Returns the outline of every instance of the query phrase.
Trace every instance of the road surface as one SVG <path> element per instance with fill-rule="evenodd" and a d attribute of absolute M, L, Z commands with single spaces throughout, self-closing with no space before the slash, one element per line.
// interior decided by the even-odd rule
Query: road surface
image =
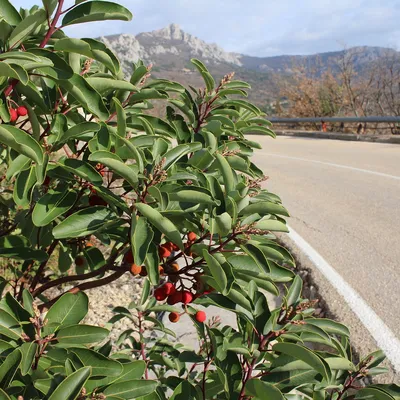
<path fill-rule="evenodd" d="M 287 221 L 296 234 L 297 245 L 303 239 L 309 244 L 305 251 L 320 255 L 327 269 L 317 268 L 307 259 L 322 296 L 339 319 L 350 327 L 353 341 L 357 350 L 364 354 L 380 346 L 385 348 L 397 370 L 396 378 L 400 377 L 400 315 L 398 311 L 400 303 L 400 145 L 395 145 L 285 137 L 279 137 L 275 140 L 256 135 L 250 139 L 255 140 L 264 147 L 256 152 L 254 161 L 270 178 L 264 187 L 279 195 L 292 216 Z M 327 279 L 330 273 L 336 275 L 336 281 Z M 376 340 L 380 334 L 385 334 L 383 338 Z"/>

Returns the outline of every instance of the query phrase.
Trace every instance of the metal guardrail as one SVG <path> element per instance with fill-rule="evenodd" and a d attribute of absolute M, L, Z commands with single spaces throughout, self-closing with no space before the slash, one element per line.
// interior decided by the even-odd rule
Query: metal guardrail
<path fill-rule="evenodd" d="M 394 116 L 390 117 L 369 116 L 371 117 L 335 117 L 303 118 L 292 118 L 270 117 L 266 117 L 270 122 L 278 124 L 281 123 L 319 123 L 323 122 L 328 123 L 400 123 L 400 117 Z"/>

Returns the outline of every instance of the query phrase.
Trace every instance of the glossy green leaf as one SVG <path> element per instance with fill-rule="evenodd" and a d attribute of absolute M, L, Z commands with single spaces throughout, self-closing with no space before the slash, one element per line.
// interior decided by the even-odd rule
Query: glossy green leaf
<path fill-rule="evenodd" d="M 21 374 L 24 376 L 28 374 L 33 364 L 37 350 L 38 350 L 38 344 L 34 342 L 26 342 L 28 343 L 23 343 L 19 348 L 22 354 L 22 359 L 20 369 L 21 367 Z"/>
<path fill-rule="evenodd" d="M 54 391 L 49 398 L 49 400 L 75 400 L 80 395 L 83 388 L 86 382 L 91 375 L 91 369 L 88 367 L 83 367 L 74 372 L 65 379 Z"/>
<path fill-rule="evenodd" d="M 84 135 L 91 132 L 98 132 L 101 126 L 97 123 L 91 122 L 83 122 L 73 126 L 64 133 L 59 138 L 57 142 L 58 148 L 60 144 L 62 144 L 68 142 L 69 140 L 79 138 L 79 136 Z"/>
<path fill-rule="evenodd" d="M 287 305 L 288 307 L 296 305 L 299 301 L 301 297 L 303 282 L 300 276 L 296 275 L 291 285 L 287 295 L 286 297 Z"/>
<path fill-rule="evenodd" d="M 217 163 L 218 163 L 219 169 L 223 177 L 223 180 L 225 188 L 226 194 L 229 194 L 235 187 L 235 182 L 233 173 L 231 167 L 227 161 L 222 155 L 217 153 L 215 155 Z"/>
<path fill-rule="evenodd" d="M 48 16 L 51 17 L 51 16 L 57 7 L 58 3 L 59 3 L 58 0 L 42 0 L 43 4 Z"/>
<path fill-rule="evenodd" d="M 0 388 L 8 388 L 10 383 L 12 382 L 15 375 L 21 363 L 22 358 L 22 354 L 19 349 L 15 349 L 14 351 L 7 356 L 0 366 Z"/>
<path fill-rule="evenodd" d="M 45 22 L 47 17 L 45 9 L 39 9 L 32 14 L 28 16 L 20 22 L 18 24 L 11 34 L 9 38 L 9 45 L 11 48 L 15 46 L 26 39 L 33 31 L 43 23 Z"/>
<path fill-rule="evenodd" d="M 8 235 L 0 238 L 0 255 L 4 257 L 23 260 L 36 260 L 41 262 L 47 260 L 48 256 L 46 252 L 42 250 L 36 250 L 30 247 L 30 243 L 24 237 L 15 235 Z"/>
<path fill-rule="evenodd" d="M 74 238 L 86 236 L 92 234 L 101 229 L 104 228 L 105 224 L 112 221 L 115 221 L 116 215 L 112 210 L 102 206 L 96 206 L 83 209 L 71 215 L 59 224 L 53 228 L 53 234 L 56 239 Z"/>
<path fill-rule="evenodd" d="M 191 62 L 201 74 L 205 82 L 208 93 L 210 93 L 214 90 L 215 84 L 215 82 L 213 78 L 209 72 L 204 64 L 200 61 L 196 59 L 191 59 Z"/>
<path fill-rule="evenodd" d="M 44 334 L 47 335 L 54 332 L 60 328 L 79 323 L 86 315 L 88 311 L 88 296 L 82 292 L 75 293 L 77 294 L 67 293 L 65 294 L 52 305 L 46 315 L 48 322 L 44 329 Z"/>
<path fill-rule="evenodd" d="M 0 77 L 11 78 L 13 78 L 18 80 L 24 85 L 26 85 L 29 79 L 27 71 L 21 66 L 17 64 L 11 64 L 4 62 L 0 62 Z"/>
<path fill-rule="evenodd" d="M 62 25 L 65 26 L 69 25 L 95 21 L 114 20 L 130 21 L 132 19 L 132 15 L 130 11 L 124 7 L 116 3 L 105 1 L 87 1 L 77 6 L 67 13 L 65 15 L 62 21 Z"/>
<path fill-rule="evenodd" d="M 261 400 L 265 399 L 272 400 L 285 400 L 285 398 L 279 389 L 272 385 L 266 382 L 264 382 L 258 379 L 252 379 L 247 382 L 245 387 L 245 391 L 247 395 L 254 396 L 254 399 Z"/>
<path fill-rule="evenodd" d="M 72 348 L 68 350 L 74 353 L 79 359 L 84 366 L 91 367 L 91 377 L 118 377 L 122 373 L 123 369 L 122 364 L 117 361 L 108 358 L 99 353 L 92 350 L 81 348 Z"/>
<path fill-rule="evenodd" d="M 136 187 L 137 181 L 138 183 L 138 178 L 136 172 L 122 161 L 120 158 L 113 153 L 106 151 L 96 151 L 89 156 L 89 160 L 92 161 L 101 163 L 105 165 L 112 171 L 116 173 L 126 180 L 132 187 Z"/>
<path fill-rule="evenodd" d="M 160 214 L 161 213 L 148 205 L 143 203 L 137 203 L 136 206 L 137 210 L 145 217 L 146 217 L 151 224 L 162 233 L 171 241 L 180 247 L 181 250 L 183 250 L 183 244 L 180 233 L 174 224 L 168 219 Z"/>
<path fill-rule="evenodd" d="M 17 178 L 15 182 L 13 194 L 13 198 L 16 204 L 22 208 L 26 208 L 30 205 L 31 199 L 31 193 L 33 186 L 37 183 L 36 170 L 36 166 L 32 165 L 31 168 L 21 171 Z"/>
<path fill-rule="evenodd" d="M 32 220 L 35 225 L 39 227 L 45 226 L 55 220 L 59 216 L 64 214 L 74 205 L 77 198 L 77 193 L 71 189 L 67 189 L 62 192 L 50 191 L 41 198 L 36 204 L 34 208 L 32 216 Z"/>
<path fill-rule="evenodd" d="M 205 249 L 203 252 L 203 258 L 205 259 L 208 268 L 217 285 L 215 289 L 225 295 L 227 294 L 227 290 L 228 282 L 226 274 L 220 263 L 218 262 L 216 258 L 209 254 L 209 252 Z"/>
<path fill-rule="evenodd" d="M 291 343 L 278 343 L 273 346 L 273 350 L 279 352 L 289 355 L 307 363 L 311 367 L 316 371 L 322 375 L 325 379 L 329 379 L 330 373 L 326 366 L 319 357 L 310 350 L 300 345 Z"/>
<path fill-rule="evenodd" d="M 142 265 L 144 262 L 150 245 L 153 239 L 154 233 L 147 221 L 147 219 L 143 217 L 139 217 L 135 223 L 136 224 L 132 224 L 131 243 L 134 255 L 134 260 L 137 265 Z M 132 217 L 136 219 L 136 216 Z"/>
<path fill-rule="evenodd" d="M 270 214 L 283 215 L 289 217 L 289 215 L 287 211 L 282 205 L 270 202 L 271 201 L 262 201 L 253 203 L 243 209 L 240 213 L 241 215 L 260 214 L 260 216 L 264 216 Z"/>
<path fill-rule="evenodd" d="M 103 178 L 100 173 L 93 168 L 89 163 L 81 160 L 69 158 L 60 161 L 56 164 L 58 165 L 67 171 L 76 175 L 83 179 L 96 185 L 101 185 L 103 182 Z"/>
<path fill-rule="evenodd" d="M 103 340 L 108 336 L 109 332 L 108 330 L 100 327 L 87 325 L 71 325 L 66 327 L 59 330 L 56 337 L 58 342 L 62 345 L 94 344 Z"/>
<path fill-rule="evenodd" d="M 0 313 L 0 335 L 2 335 L 8 338 L 15 340 L 17 340 L 21 338 L 22 330 L 20 323 L 10 314 L 3 310 Z"/>
<path fill-rule="evenodd" d="M 108 398 L 123 399 L 135 399 L 139 397 L 148 395 L 155 391 L 158 385 L 157 381 L 147 380 L 132 380 L 124 382 L 116 383 L 111 385 L 105 389 L 104 393 Z"/>
<path fill-rule="evenodd" d="M 0 0 L 0 19 L 4 19 L 5 21 L 11 25 L 18 25 L 21 21 L 21 17 L 20 15 L 9 0 Z"/>

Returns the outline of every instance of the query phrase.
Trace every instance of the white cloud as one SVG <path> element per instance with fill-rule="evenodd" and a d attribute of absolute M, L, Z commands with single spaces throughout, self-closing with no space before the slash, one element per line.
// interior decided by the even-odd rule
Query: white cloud
<path fill-rule="evenodd" d="M 129 8 L 135 14 L 132 22 L 111 21 L 78 25 L 69 29 L 68 33 L 75 36 L 96 36 L 126 32 L 134 34 L 161 28 L 173 22 L 180 24 L 184 30 L 209 42 L 214 42 L 228 50 L 254 55 L 307 54 L 324 51 L 338 50 L 343 46 L 366 45 L 399 47 L 400 31 L 398 24 L 400 17 L 400 0 L 390 0 L 274 0 L 204 0 L 200 1 L 190 0 L 120 0 L 119 3 Z M 35 4 L 35 0 L 13 0 L 13 4 L 26 7 Z"/>

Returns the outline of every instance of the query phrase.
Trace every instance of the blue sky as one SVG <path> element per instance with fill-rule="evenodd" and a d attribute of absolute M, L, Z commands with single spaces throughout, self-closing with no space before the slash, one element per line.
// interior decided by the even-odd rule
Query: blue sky
<path fill-rule="evenodd" d="M 310 54 L 319 52 L 339 50 L 343 48 L 363 45 L 393 47 L 400 50 L 400 0 L 228 0 L 121 0 L 117 2 L 124 5 L 134 13 L 134 19 L 130 22 L 113 21 L 80 25 L 70 28 L 68 33 L 73 36 L 96 36 L 119 33 L 137 33 L 159 29 L 171 23 L 178 23 L 185 32 L 193 34 L 206 41 L 216 43 L 227 50 L 258 56 L 269 56 L 285 54 Z M 28 8 L 41 0 L 10 0 L 14 6 Z M 71 0 L 66 0 L 66 5 L 73 4 Z"/>

